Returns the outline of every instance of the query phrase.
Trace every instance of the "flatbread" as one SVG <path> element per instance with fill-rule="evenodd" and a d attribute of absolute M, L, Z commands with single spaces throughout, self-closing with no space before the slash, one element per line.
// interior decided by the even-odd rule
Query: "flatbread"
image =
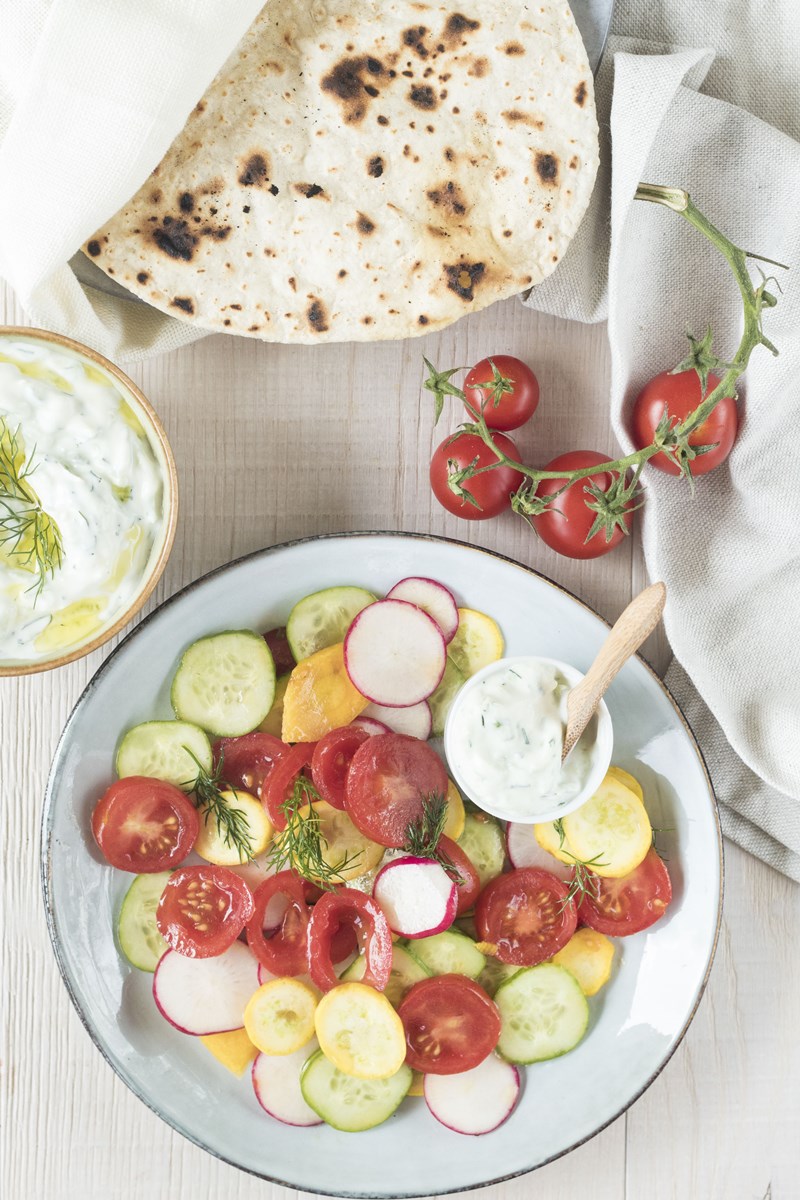
<path fill-rule="evenodd" d="M 162 162 L 132 200 L 86 243 L 85 251 L 105 272 L 156 307 L 201 327 L 277 341 L 306 343 L 401 338 L 428 332 L 540 282 L 557 266 L 587 207 L 599 159 L 591 71 L 572 13 L 563 0 L 457 0 L 459 6 L 407 0 L 271 0 L 206 92 Z"/>

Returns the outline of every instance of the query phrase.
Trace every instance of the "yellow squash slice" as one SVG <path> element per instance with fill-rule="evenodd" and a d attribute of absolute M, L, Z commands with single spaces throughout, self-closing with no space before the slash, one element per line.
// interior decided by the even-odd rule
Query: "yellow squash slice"
<path fill-rule="evenodd" d="M 554 821 L 534 824 L 534 834 L 540 847 L 566 865 L 572 865 L 577 857 L 565 832 L 563 839 Z"/>
<path fill-rule="evenodd" d="M 349 724 L 364 710 L 369 702 L 351 683 L 344 664 L 343 644 L 339 643 L 316 652 L 298 664 L 291 673 L 283 700 L 282 739 L 286 742 L 315 742 L 332 730 Z"/>
<path fill-rule="evenodd" d="M 459 622 L 456 634 L 447 648 L 448 655 L 465 678 L 469 678 L 479 670 L 502 657 L 505 646 L 503 635 L 495 621 L 484 613 L 467 608 L 458 608 Z"/>
<path fill-rule="evenodd" d="M 626 771 L 616 766 L 611 766 L 608 770 L 607 775 L 611 776 L 627 787 L 638 796 L 640 800 L 644 801 L 644 795 L 642 787 L 638 780 Z"/>
<path fill-rule="evenodd" d="M 285 977 L 275 979 L 262 985 L 251 998 L 244 1012 L 244 1027 L 250 1039 L 258 1049 L 266 1054 L 280 1056 L 292 1054 L 310 1042 L 315 1033 L 315 1014 L 318 998 L 317 994 L 311 987 L 297 979 Z"/>
<path fill-rule="evenodd" d="M 261 802 L 246 791 L 223 791 L 220 796 L 230 810 L 243 814 L 251 842 L 251 855 L 253 859 L 265 851 L 273 836 L 273 827 Z M 200 857 L 213 864 L 224 866 L 241 866 L 246 862 L 230 839 L 226 842 L 226 831 L 221 830 L 214 813 L 200 816 L 200 830 L 194 849 Z"/>
<path fill-rule="evenodd" d="M 607 774 L 596 793 L 581 807 L 563 818 L 563 827 L 573 853 L 582 861 L 591 864 L 592 871 L 603 877 L 616 878 L 629 874 L 642 862 L 652 845 L 652 829 L 645 807 L 637 795 L 615 778 Z"/>
<path fill-rule="evenodd" d="M 465 809 L 461 795 L 453 781 L 449 779 L 446 797 L 447 816 L 443 830 L 443 834 L 456 842 L 465 830 Z"/>
<path fill-rule="evenodd" d="M 275 693 L 272 706 L 267 716 L 259 727 L 259 731 L 268 733 L 281 739 L 283 717 L 284 699 L 291 675 L 287 672 L 276 680 Z"/>
<path fill-rule="evenodd" d="M 553 956 L 552 961 L 568 970 L 577 980 L 584 994 L 592 997 L 609 980 L 615 951 L 614 945 L 608 937 L 587 927 L 580 927 L 563 948 Z"/>
<path fill-rule="evenodd" d="M 226 1032 L 200 1036 L 200 1040 L 213 1056 L 228 1070 L 236 1076 L 241 1076 L 258 1052 L 257 1047 L 253 1044 L 244 1028 Z"/>
<path fill-rule="evenodd" d="M 385 848 L 365 837 L 352 821 L 347 812 L 335 808 L 324 801 L 317 801 L 312 806 L 306 805 L 297 810 L 299 819 L 307 819 L 312 808 L 319 820 L 320 851 L 323 861 L 340 876 L 333 883 L 355 879 L 376 868 L 385 853 Z M 290 865 L 310 878 L 313 873 L 309 864 L 294 862 Z"/>
<path fill-rule="evenodd" d="M 316 1031 L 321 1049 L 332 1064 L 345 1074 L 364 1079 L 382 1079 L 394 1075 L 403 1064 L 406 1052 L 405 1032 L 401 1019 L 383 994 L 363 983 L 351 982 L 336 986 L 322 998 L 316 1010 Z"/>

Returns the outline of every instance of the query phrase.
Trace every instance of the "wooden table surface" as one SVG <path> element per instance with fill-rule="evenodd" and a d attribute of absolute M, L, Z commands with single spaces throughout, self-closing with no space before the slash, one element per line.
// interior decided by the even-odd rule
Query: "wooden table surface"
<path fill-rule="evenodd" d="M 605 328 L 556 321 L 509 300 L 425 340 L 362 346 L 291 348 L 216 336 L 129 370 L 161 415 L 175 451 L 181 482 L 181 518 L 173 555 L 150 607 L 205 571 L 246 552 L 299 536 L 339 530 L 396 529 L 442 533 L 501 551 L 544 572 L 613 619 L 647 579 L 636 535 L 607 558 L 581 565 L 555 556 L 515 516 L 468 524 L 445 514 L 431 498 L 426 475 L 431 449 L 456 423 L 448 412 L 434 434 L 431 403 L 420 397 L 422 352 L 440 366 L 473 363 L 486 353 L 508 351 L 529 360 L 540 378 L 542 401 L 534 423 L 518 440 L 541 463 L 566 448 L 614 449 L 606 407 L 608 360 Z M 69 1002 L 48 942 L 39 883 L 39 816 L 47 772 L 60 730 L 85 684 L 109 652 L 107 647 L 59 672 L 0 682 L 0 774 L 3 809 L 2 1007 L 4 1018 L 1 1108 L 0 1197 L 9 1200 L 289 1200 L 298 1193 L 248 1177 L 212 1158 L 174 1133 L 127 1091 L 91 1043 Z M 730 844 L 726 846 L 726 913 L 710 985 L 684 1041 L 650 1090 L 606 1131 L 573 1153 L 529 1176 L 470 1194 L 489 1200 L 763 1200 L 797 1200 L 800 1196 L 800 954 L 800 889 Z M 668 648 L 656 634 L 645 652 L 660 670 L 669 662 Z M 27 323 L 8 292 L 0 323 Z"/>

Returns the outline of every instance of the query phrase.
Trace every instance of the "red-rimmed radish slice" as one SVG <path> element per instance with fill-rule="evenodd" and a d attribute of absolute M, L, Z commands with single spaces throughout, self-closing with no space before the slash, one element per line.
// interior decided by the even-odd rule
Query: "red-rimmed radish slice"
<path fill-rule="evenodd" d="M 457 907 L 457 887 L 440 864 L 432 860 L 410 856 L 404 856 L 389 862 L 377 875 L 373 889 L 373 893 L 394 932 L 409 938 L 421 938 L 442 932 L 450 927 L 455 919 Z"/>
<path fill-rule="evenodd" d="M 385 600 L 371 605 L 358 614 L 351 625 L 344 642 L 345 667 L 352 683 L 361 694 L 374 703 L 394 708 L 406 708 L 420 703 L 434 692 L 442 678 L 447 663 L 444 637 L 437 623 L 422 609 L 405 601 Z"/>
<path fill-rule="evenodd" d="M 573 867 L 559 861 L 538 843 L 534 830 L 534 826 L 517 822 L 510 822 L 507 827 L 507 851 L 512 867 L 517 868 L 533 867 L 545 869 L 563 881 L 570 883 L 573 877 Z"/>
<path fill-rule="evenodd" d="M 371 704 L 365 709 L 362 718 L 373 719 L 384 726 L 385 731 L 406 734 L 425 741 L 432 735 L 432 716 L 429 702 L 425 700 L 420 703 L 409 707 L 400 708 Z"/>
<path fill-rule="evenodd" d="M 491 1054 L 477 1066 L 462 1073 L 446 1075 L 426 1074 L 424 1078 L 424 1098 L 433 1116 L 441 1123 L 455 1132 L 473 1136 L 485 1134 L 495 1130 L 507 1120 L 516 1105 L 520 1089 L 520 1077 L 517 1068 Z"/>
<path fill-rule="evenodd" d="M 181 1032 L 198 1036 L 232 1031 L 243 1027 L 245 1007 L 258 986 L 257 962 L 246 945 L 237 941 L 219 956 L 208 958 L 190 958 L 169 949 L 160 959 L 154 974 L 153 993 L 156 1005 L 164 1017 Z"/>
<path fill-rule="evenodd" d="M 381 721 L 374 718 L 365 716 L 363 714 L 350 723 L 365 729 L 371 737 L 392 732 L 388 725 L 385 724 Z"/>
<path fill-rule="evenodd" d="M 321 1119 L 309 1106 L 303 1097 L 300 1085 L 300 1077 L 302 1069 L 308 1059 L 319 1047 L 315 1038 L 305 1046 L 291 1054 L 276 1056 L 260 1053 L 252 1064 L 252 1081 L 256 1097 L 260 1105 L 269 1115 L 286 1124 L 296 1126 L 310 1126 L 324 1123 Z"/>
<path fill-rule="evenodd" d="M 408 577 L 395 584 L 387 594 L 386 598 L 401 600 L 414 604 L 430 615 L 439 626 L 447 643 L 455 636 L 459 622 L 458 608 L 455 599 L 450 591 L 439 582 L 425 577 Z"/>

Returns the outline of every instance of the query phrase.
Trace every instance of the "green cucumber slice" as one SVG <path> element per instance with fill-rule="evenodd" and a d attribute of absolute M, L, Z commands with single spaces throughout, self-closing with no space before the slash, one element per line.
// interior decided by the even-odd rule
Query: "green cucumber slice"
<path fill-rule="evenodd" d="M 229 631 L 199 639 L 184 652 L 172 683 L 171 702 L 177 718 L 194 724 L 216 736 L 240 736 L 250 732 L 260 725 L 270 711 L 275 695 L 275 671 L 272 656 L 263 638 L 252 631 Z"/>
<path fill-rule="evenodd" d="M 319 1049 L 307 1061 L 301 1071 L 301 1090 L 306 1103 L 330 1126 L 344 1132 L 360 1132 L 377 1126 L 394 1113 L 406 1095 L 412 1082 L 412 1070 L 404 1063 L 395 1074 L 385 1079 L 362 1079 L 347 1075 L 336 1068 Z"/>
<path fill-rule="evenodd" d="M 164 872 L 137 875 L 124 897 L 118 920 L 117 931 L 119 945 L 126 958 L 134 967 L 150 973 L 154 972 L 160 958 L 169 947 L 156 926 L 156 909 L 171 872 Z"/>
<path fill-rule="evenodd" d="M 432 720 L 432 735 L 436 737 L 443 736 L 446 718 L 453 699 L 467 678 L 448 654 L 443 677 L 439 685 L 428 701 L 431 710 Z"/>
<path fill-rule="evenodd" d="M 393 1006 L 397 1008 L 409 990 L 418 982 L 430 977 L 432 973 L 410 950 L 398 944 L 393 945 L 392 965 L 389 980 L 383 993 Z M 366 966 L 365 956 L 361 953 L 341 975 L 341 982 L 359 981 L 363 978 Z"/>
<path fill-rule="evenodd" d="M 466 814 L 464 830 L 458 840 L 459 845 L 470 860 L 479 875 L 481 888 L 485 887 L 488 882 L 502 873 L 504 867 L 506 850 L 503 832 L 497 821 L 487 815 Z"/>
<path fill-rule="evenodd" d="M 484 955 L 478 950 L 474 942 L 464 934 L 451 929 L 427 938 L 413 939 L 413 955 L 432 975 L 461 974 L 471 979 L 477 979 L 484 969 L 486 962 Z"/>
<path fill-rule="evenodd" d="M 519 970 L 496 990 L 494 1000 L 501 1015 L 501 1033 L 497 1048 L 504 1058 L 515 1063 L 526 1064 L 553 1058 L 572 1050 L 582 1038 L 588 1025 L 589 1009 L 586 998 L 574 976 L 562 967 L 552 963 L 544 963 L 537 966 Z"/>
<path fill-rule="evenodd" d="M 190 791 L 198 773 L 198 763 L 206 772 L 212 769 L 212 748 L 206 733 L 196 725 L 187 722 L 166 720 L 145 722 L 129 729 L 121 741 L 116 758 L 116 770 L 119 778 L 137 775 L 163 780 Z"/>
<path fill-rule="evenodd" d="M 487 957 L 485 967 L 477 981 L 490 997 L 494 996 L 501 985 L 506 982 L 522 969 L 519 965 L 508 964 L 491 957 Z"/>
<path fill-rule="evenodd" d="M 324 589 L 306 596 L 294 606 L 287 621 L 286 636 L 295 659 L 299 662 L 320 650 L 342 642 L 352 621 L 363 609 L 376 601 L 377 597 L 365 589 L 355 586 L 338 586 Z"/>

